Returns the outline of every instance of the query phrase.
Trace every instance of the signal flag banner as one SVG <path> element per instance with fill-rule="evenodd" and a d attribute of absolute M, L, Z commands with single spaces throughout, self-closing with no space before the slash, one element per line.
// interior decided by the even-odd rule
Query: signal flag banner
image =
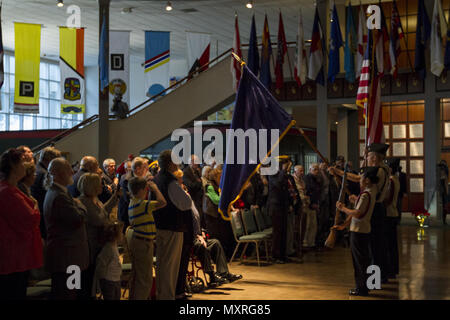
<path fill-rule="evenodd" d="M 130 105 L 129 85 L 130 83 L 130 56 L 129 52 L 130 44 L 130 31 L 110 31 L 109 35 L 110 45 L 109 54 L 110 52 L 109 75 L 109 104 L 112 108 L 114 96 L 118 94 L 122 96 L 122 101 Z"/>
<path fill-rule="evenodd" d="M 146 95 L 150 97 L 160 93 L 169 86 L 169 73 L 170 51 L 170 32 L 160 31 L 145 31 L 145 67 Z"/>
<path fill-rule="evenodd" d="M 40 47 L 41 25 L 35 24 L 20 23 L 14 22 L 15 36 L 15 78 L 14 113 L 39 113 L 39 86 L 40 64 Z"/>
<path fill-rule="evenodd" d="M 210 48 L 211 38 L 210 34 L 202 33 L 188 32 L 186 33 L 187 39 L 188 59 L 188 63 L 189 73 L 190 73 L 203 66 L 209 62 L 210 58 Z M 209 67 L 207 66 L 203 68 L 200 70 L 202 71 L 206 70 Z"/>
<path fill-rule="evenodd" d="M 80 114 L 85 113 L 85 86 L 84 63 L 84 28 L 74 28 L 60 27 L 60 63 L 61 85 L 61 114 Z"/>

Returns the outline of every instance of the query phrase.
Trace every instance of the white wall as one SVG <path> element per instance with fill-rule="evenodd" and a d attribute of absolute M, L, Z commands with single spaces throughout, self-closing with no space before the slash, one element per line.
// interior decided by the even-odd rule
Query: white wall
<path fill-rule="evenodd" d="M 146 91 L 143 68 L 141 65 L 144 61 L 144 57 L 134 56 L 130 56 L 130 109 L 148 99 L 145 94 Z M 98 66 L 85 66 L 86 86 L 86 118 L 99 113 L 98 112 Z M 186 76 L 188 71 L 186 60 L 170 60 L 170 69 L 169 73 L 170 77 L 180 77 L 182 78 Z"/>

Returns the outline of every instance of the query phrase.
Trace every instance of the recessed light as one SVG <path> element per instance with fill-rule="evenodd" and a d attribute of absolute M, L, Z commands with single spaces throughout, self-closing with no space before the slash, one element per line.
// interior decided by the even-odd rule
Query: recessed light
<path fill-rule="evenodd" d="M 168 1 L 166 7 L 166 11 L 172 11 L 173 8 L 170 1 Z"/>
<path fill-rule="evenodd" d="M 252 9 L 253 7 L 253 1 L 251 0 L 247 2 L 246 6 L 248 9 Z"/>
<path fill-rule="evenodd" d="M 64 5 L 63 0 L 58 0 L 57 3 L 58 8 L 59 7 L 63 7 Z"/>

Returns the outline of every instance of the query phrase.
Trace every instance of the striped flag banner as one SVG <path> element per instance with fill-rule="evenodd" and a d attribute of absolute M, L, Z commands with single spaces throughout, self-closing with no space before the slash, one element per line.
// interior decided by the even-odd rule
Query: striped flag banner
<path fill-rule="evenodd" d="M 74 28 L 60 27 L 60 62 L 61 84 L 61 114 L 81 114 L 85 112 L 85 87 L 84 64 L 84 28 Z"/>
<path fill-rule="evenodd" d="M 369 33 L 369 43 L 366 47 L 364 56 L 364 60 L 362 61 L 361 72 L 358 89 L 356 103 L 360 107 L 366 109 L 366 105 L 369 97 L 370 75 L 371 59 L 371 37 Z"/>
<path fill-rule="evenodd" d="M 168 88 L 169 84 L 170 41 L 170 32 L 162 31 L 145 31 L 145 64 L 144 69 L 146 85 L 146 95 L 149 97 L 153 96 Z"/>
<path fill-rule="evenodd" d="M 210 58 L 210 51 L 211 35 L 207 33 L 191 32 L 186 32 L 187 42 L 187 55 L 188 69 L 190 73 L 203 66 L 209 62 Z M 202 71 L 206 70 L 209 67 L 207 66 L 203 68 L 200 70 Z"/>

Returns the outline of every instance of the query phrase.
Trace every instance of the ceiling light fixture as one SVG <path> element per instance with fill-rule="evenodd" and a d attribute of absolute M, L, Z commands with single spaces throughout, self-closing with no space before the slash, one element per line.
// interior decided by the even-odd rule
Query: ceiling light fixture
<path fill-rule="evenodd" d="M 168 1 L 166 7 L 166 11 L 171 11 L 173 8 L 170 1 Z"/>
<path fill-rule="evenodd" d="M 247 2 L 246 6 L 248 9 L 252 9 L 253 7 L 253 0 L 251 0 Z"/>
<path fill-rule="evenodd" d="M 59 7 L 63 7 L 64 5 L 63 0 L 58 0 L 57 3 L 58 8 Z"/>

